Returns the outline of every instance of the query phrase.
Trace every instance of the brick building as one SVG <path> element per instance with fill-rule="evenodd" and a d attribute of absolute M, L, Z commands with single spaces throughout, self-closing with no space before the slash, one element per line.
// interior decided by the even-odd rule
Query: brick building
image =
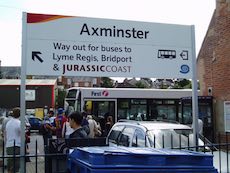
<path fill-rule="evenodd" d="M 230 101 L 230 0 L 216 0 L 216 8 L 214 12 L 207 32 L 198 56 L 197 63 L 198 74 L 198 78 L 200 82 L 201 95 L 212 95 L 214 99 L 213 102 L 214 124 L 216 132 L 224 133 L 226 127 L 230 129 L 230 115 L 228 116 L 229 120 L 226 122 L 224 111 L 224 101 Z"/>

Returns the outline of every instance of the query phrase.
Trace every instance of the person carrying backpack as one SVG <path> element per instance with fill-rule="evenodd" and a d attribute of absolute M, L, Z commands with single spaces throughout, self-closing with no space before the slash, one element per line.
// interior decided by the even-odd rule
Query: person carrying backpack
<path fill-rule="evenodd" d="M 58 138 L 62 138 L 62 131 L 64 123 L 68 120 L 67 119 L 64 115 L 64 111 L 63 108 L 59 108 L 58 111 L 56 118 L 54 120 L 54 126 L 53 130 L 55 131 L 57 139 Z"/>

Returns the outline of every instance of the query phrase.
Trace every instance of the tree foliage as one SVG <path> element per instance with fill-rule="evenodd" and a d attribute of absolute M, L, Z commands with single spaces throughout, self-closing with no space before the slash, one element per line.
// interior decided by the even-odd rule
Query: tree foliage
<path fill-rule="evenodd" d="M 101 87 L 112 88 L 114 85 L 113 80 L 108 77 L 102 77 L 101 80 Z"/>
<path fill-rule="evenodd" d="M 56 105 L 60 107 L 64 107 L 64 100 L 66 95 L 66 91 L 61 89 L 58 89 L 58 95 L 56 97 Z"/>
<path fill-rule="evenodd" d="M 140 81 L 139 81 L 134 85 L 138 88 L 147 88 L 145 84 L 144 84 Z"/>
<path fill-rule="evenodd" d="M 190 80 L 184 79 L 183 80 L 175 81 L 175 85 L 174 88 L 192 88 L 192 85 Z"/>

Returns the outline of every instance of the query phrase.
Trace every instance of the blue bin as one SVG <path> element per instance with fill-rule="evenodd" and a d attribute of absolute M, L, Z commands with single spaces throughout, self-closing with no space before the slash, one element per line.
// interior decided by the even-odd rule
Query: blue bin
<path fill-rule="evenodd" d="M 68 168 L 71 173 L 131 173 L 141 173 L 148 173 L 152 172 L 163 173 L 178 173 L 182 172 L 189 173 L 217 173 L 217 170 L 213 166 L 213 156 L 208 154 L 200 153 L 192 151 L 178 150 L 161 149 L 147 148 L 138 148 L 116 147 L 85 147 L 75 149 L 69 154 L 68 159 Z"/>

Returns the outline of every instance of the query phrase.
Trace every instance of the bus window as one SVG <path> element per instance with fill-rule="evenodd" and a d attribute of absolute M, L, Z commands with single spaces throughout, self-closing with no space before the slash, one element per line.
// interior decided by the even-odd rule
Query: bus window
<path fill-rule="evenodd" d="M 158 112 L 158 115 L 157 119 L 164 119 L 176 121 L 176 106 L 162 105 L 159 106 L 158 104 L 157 108 Z"/>
<path fill-rule="evenodd" d="M 71 89 L 73 90 L 69 90 L 67 94 L 66 98 L 76 98 L 77 92 L 79 90 L 75 89 Z"/>
<path fill-rule="evenodd" d="M 118 99 L 118 111 L 117 118 L 118 120 L 123 119 L 127 119 L 128 115 L 129 117 L 130 107 L 130 99 Z"/>
<path fill-rule="evenodd" d="M 143 120 L 147 120 L 146 113 L 147 115 L 147 99 L 119 99 L 118 102 L 118 120 L 121 119 L 126 119 L 142 121 Z"/>
<path fill-rule="evenodd" d="M 192 119 L 193 121 L 192 116 L 192 110 L 191 105 L 185 104 L 183 106 L 183 115 L 182 113 L 183 117 L 183 122 L 181 123 L 188 124 L 192 124 Z"/>
<path fill-rule="evenodd" d="M 135 120 L 141 121 L 146 119 L 145 116 L 146 118 L 147 105 L 131 105 L 130 113 L 129 117 L 130 118 L 128 119 Z M 144 115 L 144 117 L 140 116 L 143 115 Z"/>
<path fill-rule="evenodd" d="M 113 118 L 113 122 L 115 122 L 115 101 L 101 101 L 95 100 L 91 100 L 89 101 L 85 101 L 85 106 L 88 103 L 90 103 L 92 109 L 85 110 L 87 111 L 87 114 L 89 114 L 93 115 L 97 117 L 101 127 L 102 131 L 106 130 L 105 129 L 105 126 L 106 120 L 108 116 L 112 116 Z"/>

